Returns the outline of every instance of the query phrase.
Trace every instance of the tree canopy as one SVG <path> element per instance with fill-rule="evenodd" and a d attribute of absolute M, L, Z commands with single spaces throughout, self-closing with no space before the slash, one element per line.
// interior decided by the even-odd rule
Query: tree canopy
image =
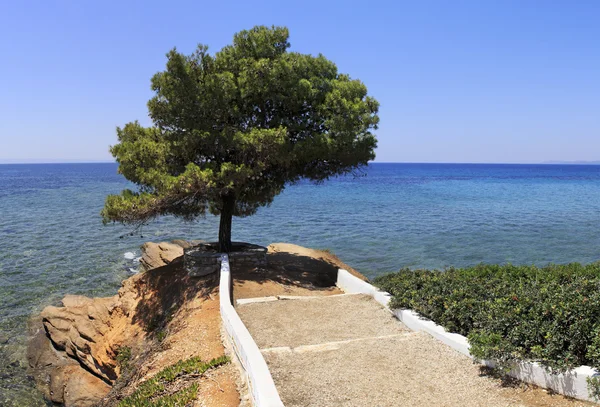
<path fill-rule="evenodd" d="M 376 137 L 372 132 L 378 125 L 378 102 L 367 94 L 367 87 L 360 81 L 338 72 L 336 65 L 322 55 L 314 56 L 290 51 L 288 28 L 259 26 L 235 34 L 232 44 L 211 55 L 206 45 L 201 45 L 189 56 L 172 49 L 167 55 L 166 69 L 152 76 L 151 87 L 155 94 L 147 103 L 153 126 L 145 128 L 135 121 L 117 129 L 118 143 L 109 149 L 119 164 L 119 172 L 139 187 L 137 191 L 125 190 L 119 195 L 108 195 L 102 214 L 104 222 L 114 221 L 129 224 L 141 224 L 162 215 L 170 214 L 190 220 L 208 213 L 221 216 L 219 236 L 220 250 L 231 250 L 231 216 L 250 216 L 260 207 L 269 204 L 287 185 L 305 178 L 317 182 L 360 169 L 375 157 Z"/>

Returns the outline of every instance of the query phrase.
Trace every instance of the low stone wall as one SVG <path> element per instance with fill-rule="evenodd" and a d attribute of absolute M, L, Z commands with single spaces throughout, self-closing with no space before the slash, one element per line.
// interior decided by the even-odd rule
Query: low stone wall
<path fill-rule="evenodd" d="M 221 264 L 221 254 L 215 250 L 219 246 L 215 243 L 202 243 L 184 250 L 184 265 L 190 276 L 197 277 L 203 276 L 214 273 L 220 270 Z M 230 264 L 236 267 L 263 267 L 267 265 L 267 248 L 261 246 L 239 242 L 233 242 L 233 251 L 228 255 Z"/>

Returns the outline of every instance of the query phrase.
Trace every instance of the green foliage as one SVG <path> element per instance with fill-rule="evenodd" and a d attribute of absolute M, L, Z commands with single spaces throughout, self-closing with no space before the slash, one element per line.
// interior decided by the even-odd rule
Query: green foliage
<path fill-rule="evenodd" d="M 599 401 L 600 399 L 600 377 L 598 376 L 594 376 L 592 377 L 588 377 L 587 380 L 588 393 L 594 400 Z"/>
<path fill-rule="evenodd" d="M 541 268 L 533 266 L 485 265 L 462 269 L 450 269 L 443 271 L 411 270 L 407 269 L 375 279 L 375 284 L 393 295 L 391 307 L 412 309 L 443 326 L 448 330 L 467 336 L 471 345 L 471 352 L 476 358 L 494 360 L 507 369 L 518 360 L 535 360 L 552 370 L 562 371 L 581 365 L 588 365 L 600 369 L 600 262 L 584 266 L 574 263 L 566 265 L 551 265 Z"/>
<path fill-rule="evenodd" d="M 110 149 L 119 164 L 119 172 L 139 187 L 138 191 L 127 191 L 107 198 L 102 214 L 104 222 L 115 221 L 131 224 L 142 223 L 161 215 L 170 214 L 190 220 L 209 212 L 216 215 L 248 216 L 254 214 L 258 207 L 270 204 L 286 185 L 304 178 L 317 182 L 359 169 L 373 159 L 377 140 L 371 131 L 378 125 L 378 102 L 367 94 L 367 87 L 360 81 L 338 72 L 336 65 L 321 55 L 313 56 L 289 51 L 288 28 L 259 26 L 236 34 L 232 43 L 213 55 L 201 44 L 192 55 L 184 55 L 173 49 L 167 55 L 166 70 L 155 74 L 151 81 L 155 95 L 147 104 L 154 126 L 145 128 L 135 121 L 117 129 L 118 143 Z M 228 209 L 227 201 L 232 202 L 230 214 Z"/>
<path fill-rule="evenodd" d="M 199 385 L 195 383 L 173 394 L 160 397 L 153 400 L 140 398 L 134 399 L 126 399 L 119 403 L 119 407 L 184 407 L 197 398 Z"/>
<path fill-rule="evenodd" d="M 210 369 L 226 364 L 230 361 L 228 357 L 224 356 L 213 359 L 208 362 L 204 362 L 198 357 L 191 358 L 184 361 L 180 360 L 175 364 L 165 368 L 148 380 L 140 384 L 134 393 L 120 402 L 118 407 L 169 407 L 174 406 L 183 407 L 190 401 L 196 398 L 198 388 L 197 385 L 193 385 L 174 395 L 169 395 L 161 396 L 160 394 L 165 392 L 168 384 L 174 382 L 177 378 L 191 375 L 200 376 Z"/>
<path fill-rule="evenodd" d="M 121 346 L 116 352 L 116 359 L 119 365 L 122 369 L 125 369 L 129 367 L 129 363 L 131 359 L 132 355 L 131 352 L 131 348 L 126 346 Z"/>

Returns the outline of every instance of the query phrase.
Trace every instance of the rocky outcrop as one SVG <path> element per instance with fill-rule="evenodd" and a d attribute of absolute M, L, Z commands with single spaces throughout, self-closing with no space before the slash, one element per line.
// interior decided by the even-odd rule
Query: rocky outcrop
<path fill-rule="evenodd" d="M 35 334 L 29 345 L 28 360 L 40 388 L 44 392 L 47 399 L 68 407 L 82 407 L 93 406 L 110 391 L 112 383 L 118 378 L 120 371 L 116 358 L 117 351 L 130 337 L 137 327 L 129 324 L 128 315 L 132 313 L 134 291 L 125 290 L 113 297 L 92 299 L 87 297 L 67 295 L 62 301 L 62 307 L 49 306 L 42 310 Z"/>
<path fill-rule="evenodd" d="M 183 249 L 200 242 L 175 241 L 170 243 L 148 243 L 143 246 L 142 263 L 146 271 L 124 280 L 116 296 L 104 298 L 91 298 L 69 295 L 62 300 L 62 306 L 47 307 L 32 325 L 32 337 L 28 350 L 28 361 L 38 385 L 48 400 L 68 407 L 115 406 L 125 397 L 129 396 L 140 384 L 165 367 L 172 365 L 183 359 L 195 356 L 208 360 L 223 355 L 224 350 L 221 341 L 221 319 L 219 311 L 218 277 L 215 273 L 204 277 L 190 277 L 182 262 Z M 289 245 L 271 245 L 269 249 L 269 261 L 265 270 L 261 269 L 258 274 L 252 266 L 238 267 L 236 287 L 237 292 L 251 296 L 271 296 L 275 292 L 288 294 L 294 290 L 310 290 L 305 287 L 329 287 L 334 284 L 338 267 L 348 268 L 327 253 Z M 202 405 L 239 407 L 239 395 L 234 384 L 238 373 L 233 369 L 217 380 L 200 380 Z M 122 370 L 116 359 L 120 349 L 129 348 L 131 357 L 127 362 L 128 368 Z M 182 387 L 190 382 L 180 382 Z"/>
<path fill-rule="evenodd" d="M 119 304 L 118 297 L 92 299 L 80 296 L 69 296 L 63 299 L 63 307 L 48 306 L 42 311 L 41 316 L 45 330 L 57 350 L 64 351 L 66 355 L 79 362 L 82 366 L 108 383 L 112 383 L 119 376 L 119 368 L 115 360 L 116 353 L 115 344 L 108 334 L 111 327 L 111 318 L 113 313 L 125 311 L 118 308 Z"/>
<path fill-rule="evenodd" d="M 47 306 L 32 326 L 32 336 L 28 350 L 28 361 L 38 385 L 48 400 L 69 407 L 84 407 L 96 405 L 111 389 L 121 372 L 116 356 L 122 346 L 141 349 L 147 347 L 148 321 L 161 313 L 159 296 L 156 292 L 155 282 L 162 279 L 159 268 L 174 262 L 183 255 L 183 247 L 186 243 L 179 244 L 167 243 L 146 243 L 143 247 L 142 264 L 151 273 L 140 273 L 124 281 L 117 295 L 105 298 L 91 298 L 68 294 L 62 301 L 62 306 Z"/>

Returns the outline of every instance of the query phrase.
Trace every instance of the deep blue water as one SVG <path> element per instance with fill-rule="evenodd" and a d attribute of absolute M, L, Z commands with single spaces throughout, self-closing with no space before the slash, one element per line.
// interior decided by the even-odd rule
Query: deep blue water
<path fill-rule="evenodd" d="M 234 239 L 266 245 L 273 242 L 291 242 L 310 247 L 331 249 L 345 261 L 370 277 L 404 267 L 438 268 L 488 263 L 538 264 L 576 262 L 589 263 L 600 259 L 600 166 L 554 165 L 373 164 L 364 178 L 340 177 L 321 185 L 303 183 L 290 187 L 269 207 L 263 208 L 253 217 L 234 220 L 233 231 Z M 131 259 L 139 254 L 138 246 L 145 241 L 178 238 L 216 240 L 218 223 L 213 216 L 189 225 L 166 217 L 132 237 L 118 238 L 129 229 L 119 226 L 102 226 L 99 214 L 106 194 L 117 193 L 130 185 L 116 173 L 116 164 L 50 164 L 46 165 L 0 165 L 0 406 L 44 405 L 26 378 L 24 351 L 27 318 L 48 304 L 55 303 L 67 293 L 95 296 L 112 295 L 137 264 Z"/>

